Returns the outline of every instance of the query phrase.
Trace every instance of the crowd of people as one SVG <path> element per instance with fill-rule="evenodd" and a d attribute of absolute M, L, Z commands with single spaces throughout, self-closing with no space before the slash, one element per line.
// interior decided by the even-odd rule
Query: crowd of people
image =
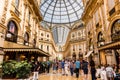
<path fill-rule="evenodd" d="M 74 73 L 77 79 L 78 77 L 79 79 L 79 75 L 80 77 L 83 72 L 84 74 L 84 78 L 85 80 L 89 80 L 88 75 L 88 73 L 91 74 L 91 80 L 97 80 L 97 78 L 100 78 L 102 80 L 120 80 L 120 78 L 117 79 L 116 76 L 116 72 L 120 72 L 120 71 L 118 71 L 116 66 L 115 65 L 113 66 L 109 65 L 103 66 L 105 65 L 101 65 L 97 67 L 96 66 L 94 60 L 91 59 L 88 63 L 87 59 L 80 60 L 78 59 L 74 60 L 70 59 L 66 59 L 62 60 L 58 60 L 48 61 L 40 62 L 36 61 L 33 63 L 32 64 L 33 66 L 31 70 L 34 73 L 33 78 L 33 79 L 37 78 L 38 80 L 38 74 L 41 73 L 49 73 L 50 71 L 50 69 L 52 69 L 52 73 L 54 74 L 58 74 L 59 73 L 65 76 L 68 76 L 70 74 L 72 77 Z"/>

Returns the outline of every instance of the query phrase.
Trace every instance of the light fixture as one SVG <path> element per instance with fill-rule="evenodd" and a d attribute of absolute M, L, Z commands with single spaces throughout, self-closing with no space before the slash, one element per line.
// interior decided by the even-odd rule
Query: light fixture
<path fill-rule="evenodd" d="M 12 37 L 11 33 L 7 33 L 6 37 L 7 35 L 7 38 L 11 38 Z"/>

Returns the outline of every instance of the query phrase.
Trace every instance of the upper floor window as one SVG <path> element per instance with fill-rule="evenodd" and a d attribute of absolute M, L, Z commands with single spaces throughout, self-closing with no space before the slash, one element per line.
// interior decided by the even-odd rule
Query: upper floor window
<path fill-rule="evenodd" d="M 75 51 L 75 45 L 73 45 L 73 51 Z"/>
<path fill-rule="evenodd" d="M 110 11 L 115 5 L 115 0 L 107 0 L 108 2 L 108 10 Z"/>
<path fill-rule="evenodd" d="M 41 49 L 43 49 L 43 45 L 41 45 Z"/>
<path fill-rule="evenodd" d="M 49 35 L 46 36 L 49 37 Z"/>
<path fill-rule="evenodd" d="M 78 34 L 79 37 L 81 35 L 79 31 Z"/>
<path fill-rule="evenodd" d="M 17 42 L 17 38 L 18 30 L 17 26 L 15 22 L 11 20 L 8 24 L 7 26 L 8 32 L 7 30 L 6 40 L 13 42 Z"/>
<path fill-rule="evenodd" d="M 49 51 L 49 46 L 47 46 L 47 51 Z"/>
<path fill-rule="evenodd" d="M 19 0 L 15 0 L 15 7 L 18 8 L 19 6 Z"/>
<path fill-rule="evenodd" d="M 29 43 L 29 34 L 26 32 L 24 36 L 24 45 L 28 45 Z"/>
<path fill-rule="evenodd" d="M 43 36 L 43 33 L 41 33 L 41 36 Z"/>
<path fill-rule="evenodd" d="M 74 36 L 76 35 L 72 34 L 72 38 L 76 37 Z"/>
<path fill-rule="evenodd" d="M 102 32 L 99 32 L 98 37 L 98 46 L 100 46 L 104 45 L 105 40 L 104 40 Z"/>

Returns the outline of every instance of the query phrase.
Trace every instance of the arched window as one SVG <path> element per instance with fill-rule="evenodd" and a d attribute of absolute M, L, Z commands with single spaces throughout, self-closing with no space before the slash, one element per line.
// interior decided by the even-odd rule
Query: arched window
<path fill-rule="evenodd" d="M 112 41 L 116 41 L 120 40 L 120 19 L 119 19 L 115 21 L 112 26 L 111 31 L 111 35 Z"/>
<path fill-rule="evenodd" d="M 43 50 L 43 45 L 41 45 L 41 49 Z"/>
<path fill-rule="evenodd" d="M 29 45 L 29 36 L 27 32 L 26 32 L 24 36 L 24 45 Z"/>
<path fill-rule="evenodd" d="M 46 36 L 49 38 L 49 35 Z"/>
<path fill-rule="evenodd" d="M 41 36 L 43 36 L 43 33 L 41 33 Z"/>
<path fill-rule="evenodd" d="M 8 24 L 7 27 L 7 31 L 8 29 L 6 36 L 6 40 L 9 41 L 13 42 L 17 42 L 18 29 L 16 23 L 15 22 L 11 20 Z"/>
<path fill-rule="evenodd" d="M 78 56 L 80 57 L 84 57 L 83 56 L 82 52 L 79 52 Z"/>
<path fill-rule="evenodd" d="M 74 51 L 72 55 L 73 59 L 76 59 L 76 53 Z"/>
<path fill-rule="evenodd" d="M 76 35 L 72 34 L 72 38 L 76 37 L 74 36 Z"/>
<path fill-rule="evenodd" d="M 98 46 L 100 46 L 104 45 L 105 40 L 104 40 L 102 32 L 99 32 L 98 37 Z"/>

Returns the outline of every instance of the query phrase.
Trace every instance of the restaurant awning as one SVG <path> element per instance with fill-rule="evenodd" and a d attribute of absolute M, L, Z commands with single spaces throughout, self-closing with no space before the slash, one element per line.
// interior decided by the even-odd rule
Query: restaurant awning
<path fill-rule="evenodd" d="M 116 42 L 112 42 L 99 47 L 98 46 L 98 50 L 102 50 L 111 49 L 120 49 L 120 41 Z"/>
<path fill-rule="evenodd" d="M 36 48 L 3 48 L 3 51 L 6 52 L 29 52 L 33 53 L 31 52 L 35 53 L 33 52 L 38 53 L 39 56 L 45 56 L 49 57 L 50 55 L 51 54 L 47 53 L 44 51 L 40 49 Z"/>

